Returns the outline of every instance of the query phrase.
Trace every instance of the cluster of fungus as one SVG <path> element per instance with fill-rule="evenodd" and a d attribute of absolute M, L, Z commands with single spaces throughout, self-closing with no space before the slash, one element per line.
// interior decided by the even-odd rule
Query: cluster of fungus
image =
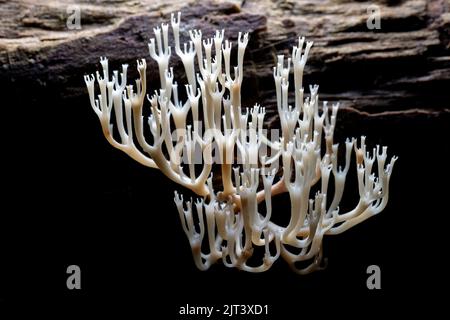
<path fill-rule="evenodd" d="M 265 108 L 256 105 L 249 109 L 241 105 L 241 91 L 244 73 L 244 57 L 249 35 L 239 33 L 237 41 L 237 66 L 231 68 L 232 43 L 224 38 L 224 31 L 216 31 L 212 38 L 204 39 L 201 30 L 189 30 L 190 42 L 180 45 L 180 15 L 171 18 L 175 52 L 183 64 L 186 77 L 186 101 L 181 101 L 170 60 L 172 52 L 169 42 L 169 24 L 164 24 L 154 29 L 155 38 L 149 41 L 149 56 L 157 62 L 161 87 L 151 95 L 147 95 L 146 62 L 143 58 L 136 63 L 139 76 L 135 87 L 127 84 L 127 65 L 123 65 L 121 75 L 115 70 L 110 76 L 107 58 L 101 58 L 102 73 L 85 77 L 91 105 L 100 120 L 103 133 L 110 144 L 145 166 L 158 169 L 168 178 L 198 195 L 198 200 L 183 201 L 183 196 L 175 192 L 175 203 L 197 267 L 204 271 L 219 260 L 226 266 L 252 272 L 266 271 L 281 256 L 296 273 L 305 274 L 323 267 L 323 252 L 322 245 L 324 236 L 338 234 L 381 212 L 387 205 L 389 182 L 396 156 L 387 161 L 386 147 L 377 146 L 372 152 L 366 150 L 365 138 L 346 140 L 344 166 L 338 165 L 338 145 L 333 141 L 339 104 L 328 107 L 326 102 L 319 106 L 318 86 L 310 86 L 308 95 L 303 90 L 303 73 L 312 44 L 301 37 L 292 50 L 292 57 L 286 60 L 279 54 L 273 73 L 281 130 L 278 139 L 269 139 L 264 128 Z M 353 151 L 355 152 L 359 199 L 354 209 L 341 213 L 339 208 Z M 290 220 L 285 226 L 272 222 L 272 197 L 288 192 L 290 201 Z M 221 187 L 213 186 L 212 173 L 214 164 L 220 166 Z M 289 78 L 292 66 L 293 72 L 294 102 L 291 106 L 288 100 Z M 249 263 L 249 259 L 258 251 L 254 247 L 261 247 L 261 257 L 252 257 L 260 263 Z M 95 96 L 95 79 L 101 94 Z M 144 113 L 144 104 L 149 104 L 149 111 Z"/>

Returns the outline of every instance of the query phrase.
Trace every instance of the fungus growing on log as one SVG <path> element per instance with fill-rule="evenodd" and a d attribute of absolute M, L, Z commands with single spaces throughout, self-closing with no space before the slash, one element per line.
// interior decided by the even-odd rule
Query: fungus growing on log
<path fill-rule="evenodd" d="M 243 60 L 249 39 L 247 34 L 239 34 L 237 42 L 237 66 L 231 67 L 232 42 L 224 39 L 224 31 L 216 31 L 212 38 L 204 39 L 201 30 L 189 30 L 190 42 L 180 45 L 180 12 L 177 17 L 172 14 L 171 23 L 175 52 L 183 64 L 187 81 L 185 85 L 186 99 L 182 101 L 170 62 L 172 48 L 169 44 L 169 25 L 165 23 L 154 29 L 154 37 L 149 44 L 150 57 L 157 62 L 161 88 L 147 95 L 146 59 L 138 60 L 137 65 L 139 76 L 135 87 L 127 84 L 127 65 L 122 65 L 122 72 L 114 71 L 110 75 L 107 58 L 101 58 L 102 72 L 85 77 L 91 105 L 100 121 L 104 135 L 111 145 L 121 150 L 143 165 L 158 169 L 171 180 L 197 194 L 199 199 L 186 201 L 177 191 L 174 198 L 183 229 L 189 241 L 196 266 L 203 271 L 220 260 L 224 265 L 251 272 L 265 272 L 281 256 L 296 273 L 305 274 L 323 267 L 323 236 L 341 233 L 382 211 L 388 202 L 389 183 L 396 157 L 387 160 L 387 147 L 377 146 L 370 153 L 366 147 L 365 137 L 346 139 L 344 147 L 344 160 L 337 161 L 339 145 L 333 140 L 339 104 L 319 106 L 318 86 L 310 86 L 308 95 L 303 90 L 303 72 L 313 43 L 300 36 L 290 58 L 279 55 L 273 71 L 281 130 L 277 138 L 269 137 L 263 126 L 265 108 L 258 105 L 249 108 L 241 105 L 241 91 L 244 74 Z M 341 213 L 339 207 L 351 162 L 352 150 L 355 154 L 359 200 L 354 209 Z M 282 193 L 289 193 L 291 209 L 289 222 L 284 226 L 273 223 L 272 197 Z M 294 104 L 290 105 L 288 100 L 289 78 L 292 66 L 293 72 Z M 255 266 L 247 262 L 256 252 L 255 247 L 262 247 L 262 255 Z M 220 186 L 213 184 L 212 173 L 216 167 L 220 168 Z M 101 94 L 95 95 L 95 79 Z M 149 105 L 149 112 L 144 111 L 144 104 Z"/>

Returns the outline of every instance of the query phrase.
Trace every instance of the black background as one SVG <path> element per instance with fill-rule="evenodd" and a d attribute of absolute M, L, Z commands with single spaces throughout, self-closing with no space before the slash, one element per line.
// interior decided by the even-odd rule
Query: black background
<path fill-rule="evenodd" d="M 328 269 L 305 276 L 295 275 L 280 258 L 269 272 L 253 274 L 227 269 L 221 264 L 214 265 L 209 271 L 201 272 L 196 269 L 173 202 L 173 190 L 182 190 L 156 170 L 145 168 L 109 145 L 102 135 L 98 120 L 89 105 L 87 95 L 81 98 L 60 99 L 55 87 L 43 92 L 26 91 L 26 84 L 16 84 L 3 93 L 3 175 L 4 197 L 0 228 L 1 248 L 0 298 L 4 306 L 38 301 L 41 306 L 53 308 L 57 305 L 80 311 L 88 305 L 102 312 L 120 310 L 141 311 L 150 316 L 159 313 L 167 314 L 162 318 L 175 318 L 179 307 L 189 303 L 198 306 L 232 304 L 270 304 L 270 318 L 280 319 L 280 315 L 329 314 L 345 317 L 384 314 L 388 307 L 403 312 L 421 307 L 431 312 L 438 310 L 425 302 L 425 297 L 445 297 L 437 292 L 446 288 L 448 277 L 447 246 L 448 214 L 448 117 L 415 116 L 401 115 L 382 118 L 360 117 L 357 122 L 342 112 L 338 118 L 337 140 L 343 142 L 345 137 L 366 134 L 369 147 L 379 143 L 389 146 L 388 153 L 399 156 L 392 178 L 389 204 L 383 212 L 339 236 L 324 239 L 324 254 L 328 259 Z M 71 291 L 66 288 L 66 267 L 72 264 L 80 265 L 82 273 L 82 291 Z M 381 266 L 382 291 L 369 291 L 366 286 L 366 268 L 373 264 Z M 274 203 L 274 214 L 290 207 L 282 198 Z M 366 309 L 358 313 L 354 307 Z M 353 158 L 351 170 L 355 170 Z"/>

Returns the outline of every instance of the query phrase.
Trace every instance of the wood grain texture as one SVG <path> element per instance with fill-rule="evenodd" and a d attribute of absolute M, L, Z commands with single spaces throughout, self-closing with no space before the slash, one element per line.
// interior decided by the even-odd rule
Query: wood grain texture
<path fill-rule="evenodd" d="M 0 1 L 0 63 L 2 67 L 0 82 L 7 90 L 20 95 L 25 93 L 38 99 L 42 95 L 55 94 L 64 97 L 78 97 L 86 94 L 82 75 L 96 71 L 99 56 L 108 56 L 113 67 L 129 62 L 133 76 L 136 58 L 146 58 L 149 64 L 150 89 L 156 88 L 157 80 L 156 64 L 148 56 L 147 41 L 153 35 L 152 28 L 170 17 L 170 13 L 182 10 L 183 31 L 199 27 L 207 37 L 216 29 L 225 28 L 227 37 L 235 40 L 238 31 L 249 31 L 251 38 L 246 55 L 244 91 L 244 104 L 250 106 L 257 101 L 270 109 L 269 118 L 276 119 L 272 70 L 277 54 L 289 54 L 292 46 L 300 34 L 315 42 L 305 73 L 305 84 L 320 84 L 321 99 L 340 102 L 344 110 L 363 116 L 411 116 L 418 115 L 437 116 L 449 114 L 450 89 L 450 3 L 445 0 L 421 0 L 364 2 L 345 0 L 278 0 L 214 2 L 169 0 L 165 1 L 144 0 L 140 1 L 103 0 L 91 1 L 44 1 L 19 0 L 15 1 Z M 368 17 L 367 6 L 376 3 L 381 8 L 381 30 L 368 30 L 366 23 Z M 81 11 L 81 30 L 70 30 L 66 27 L 67 7 L 77 4 Z M 175 65 L 179 63 L 178 58 L 173 58 Z M 180 78 L 183 82 L 183 74 L 176 74 Z"/>

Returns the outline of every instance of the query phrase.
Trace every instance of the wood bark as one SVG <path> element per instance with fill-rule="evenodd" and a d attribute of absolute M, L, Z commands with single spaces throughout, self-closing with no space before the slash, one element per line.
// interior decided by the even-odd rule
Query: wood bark
<path fill-rule="evenodd" d="M 64 98 L 87 96 L 82 75 L 93 72 L 99 67 L 98 58 L 106 55 L 114 68 L 128 62 L 134 76 L 136 59 L 146 58 L 149 65 L 150 90 L 156 89 L 158 80 L 156 65 L 149 57 L 147 43 L 153 35 L 152 28 L 169 18 L 172 12 L 181 11 L 184 35 L 186 41 L 186 31 L 193 28 L 202 28 L 204 36 L 211 36 L 214 30 L 225 28 L 227 37 L 234 39 L 239 31 L 249 31 L 251 38 L 246 55 L 246 60 L 243 104 L 251 107 L 256 101 L 270 109 L 268 120 L 276 119 L 272 70 L 278 54 L 288 54 L 300 34 L 315 42 L 305 73 L 305 85 L 319 84 L 321 99 L 340 102 L 343 109 L 364 116 L 401 116 L 428 115 L 437 116 L 449 113 L 450 63 L 450 21 L 449 2 L 444 0 L 375 1 L 367 2 L 344 0 L 292 0 L 232 1 L 228 2 L 128 0 L 66 1 L 57 2 L 20 0 L 0 2 L 0 64 L 2 68 L 0 82 L 7 91 L 39 100 L 51 94 Z M 375 4 L 380 8 L 381 29 L 370 30 L 367 26 L 369 17 L 368 7 Z M 81 11 L 81 30 L 67 28 L 67 20 L 77 7 Z M 182 69 L 177 58 L 173 58 L 178 77 L 183 81 Z"/>

